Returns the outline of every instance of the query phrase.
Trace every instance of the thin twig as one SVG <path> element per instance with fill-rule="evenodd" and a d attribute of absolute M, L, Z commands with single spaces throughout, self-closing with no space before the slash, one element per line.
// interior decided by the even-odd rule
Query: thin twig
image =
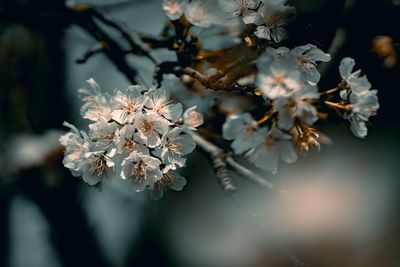
<path fill-rule="evenodd" d="M 97 43 L 94 47 L 89 50 L 81 57 L 76 60 L 76 63 L 81 64 L 82 64 L 86 63 L 88 59 L 95 55 L 104 51 L 107 47 L 107 45 L 103 42 Z"/>
<path fill-rule="evenodd" d="M 127 41 L 131 48 L 131 51 L 147 57 L 155 64 L 159 64 L 161 62 L 157 57 L 141 39 L 137 33 L 133 32 L 129 32 L 126 30 L 121 26 L 110 19 L 95 9 L 91 8 L 89 8 L 95 17 L 105 24 L 113 28 L 119 32 L 126 41 Z"/>
<path fill-rule="evenodd" d="M 196 144 L 200 147 L 212 157 L 217 157 L 221 155 L 225 155 L 225 161 L 230 167 L 244 178 L 251 182 L 268 189 L 273 189 L 274 185 L 270 182 L 261 177 L 256 173 L 237 162 L 223 150 L 214 144 L 204 138 L 198 134 L 192 131 L 188 131 L 188 134 L 190 134 Z"/>
<path fill-rule="evenodd" d="M 274 189 L 275 186 L 270 182 L 260 176 L 256 173 L 252 171 L 235 161 L 232 157 L 228 156 L 226 160 L 229 166 L 233 169 L 239 174 L 240 174 L 249 181 L 257 185 L 270 189 Z"/>

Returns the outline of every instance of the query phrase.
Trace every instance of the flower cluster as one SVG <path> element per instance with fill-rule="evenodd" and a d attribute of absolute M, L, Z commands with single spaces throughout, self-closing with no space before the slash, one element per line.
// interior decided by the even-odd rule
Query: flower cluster
<path fill-rule="evenodd" d="M 209 27 L 212 25 L 221 25 L 225 24 L 232 18 L 240 17 L 245 24 L 254 25 L 255 29 L 253 33 L 256 37 L 269 40 L 278 43 L 285 39 L 287 35 L 286 31 L 284 27 L 295 17 L 296 11 L 294 7 L 286 6 L 286 0 L 220 0 L 216 1 L 198 0 L 164 0 L 163 4 L 163 8 L 167 16 L 172 20 L 177 20 L 183 15 L 191 24 L 202 27 Z M 218 5 L 214 4 L 218 1 Z"/>
<path fill-rule="evenodd" d="M 319 118 L 318 106 L 322 99 L 317 87 L 320 77 L 317 67 L 317 62 L 325 62 L 330 60 L 330 56 L 311 44 L 303 45 L 291 50 L 282 46 L 278 49 L 267 48 L 257 61 L 258 70 L 256 82 L 262 95 L 270 107 L 270 111 L 261 119 L 257 121 L 248 113 L 230 115 L 223 125 L 223 139 L 232 140 L 231 147 L 236 155 L 244 155 L 257 167 L 275 173 L 278 167 L 279 159 L 290 164 L 297 160 L 297 151 L 303 154 L 314 148 L 319 150 L 321 145 L 324 141 L 323 135 L 317 131 L 313 125 Z M 360 71 L 352 72 L 355 64 L 354 59 L 344 58 L 339 68 L 343 80 L 332 92 L 340 91 L 341 103 L 326 102 L 328 106 L 341 109 L 345 112 L 343 117 L 351 122 L 351 131 L 358 137 L 364 138 L 367 134 L 366 123 L 376 112 L 379 107 L 376 89 L 371 91 L 371 85 L 365 76 L 360 76 Z"/>
<path fill-rule="evenodd" d="M 356 137 L 364 138 L 367 134 L 366 124 L 379 108 L 377 90 L 371 90 L 371 85 L 366 77 L 360 75 L 361 71 L 354 71 L 355 61 L 350 58 L 344 58 L 339 67 L 341 79 L 334 89 L 320 91 L 318 87 L 321 77 L 318 64 L 330 61 L 332 57 L 311 43 L 292 48 L 278 47 L 278 43 L 287 37 L 286 26 L 295 15 L 295 8 L 286 5 L 287 0 L 163 0 L 163 8 L 169 19 L 164 29 L 161 42 L 157 42 L 153 49 L 164 48 L 176 53 L 177 61 L 164 61 L 156 65 L 156 84 L 162 84 L 161 88 L 147 88 L 138 85 L 129 87 L 126 91 L 115 90 L 112 95 L 103 93 L 93 80 L 88 80 L 89 86 L 79 90 L 84 103 L 81 109 L 81 115 L 92 122 L 87 133 L 67 123 L 71 131 L 59 139 L 65 150 L 64 165 L 90 185 L 102 185 L 115 173 L 124 180 L 129 180 L 136 191 L 149 190 L 154 198 L 159 199 L 167 187 L 180 191 L 186 183 L 186 179 L 179 175 L 178 170 L 185 166 L 186 158 L 195 148 L 193 138 L 202 150 L 210 154 L 219 181 L 231 181 L 226 165 L 248 176 L 253 173 L 229 159 L 224 162 L 229 152 L 217 147 L 203 137 L 192 132 L 203 123 L 203 116 L 196 110 L 196 106 L 209 113 L 210 131 L 220 126 L 221 115 L 225 121 L 222 126 L 222 138 L 229 141 L 234 154 L 245 157 L 258 168 L 275 173 L 280 162 L 293 163 L 301 156 L 312 150 L 319 150 L 322 144 L 330 143 L 330 139 L 320 132 L 315 124 L 321 119 L 328 118 L 332 110 L 351 123 L 351 130 Z M 170 101 L 170 94 L 166 87 L 186 104 L 195 102 L 195 106 L 184 111 L 180 103 L 175 104 Z M 207 44 L 197 31 L 216 38 L 213 45 Z M 153 50 L 151 37 L 143 43 Z M 217 26 L 209 30 L 200 29 L 192 26 L 207 28 Z M 148 53 L 153 62 L 158 62 Z"/>
<path fill-rule="evenodd" d="M 348 119 L 351 123 L 351 130 L 355 136 L 362 138 L 366 138 L 367 132 L 366 123 L 371 116 L 375 115 L 379 107 L 377 94 L 377 90 L 371 90 L 371 85 L 365 76 L 360 76 L 361 70 L 353 72 L 355 61 L 351 58 L 344 58 L 339 67 L 341 76 L 343 80 L 341 86 L 343 90 L 339 93 L 344 102 L 348 104 L 349 113 L 344 113 L 344 118 Z"/>
<path fill-rule="evenodd" d="M 296 15 L 296 11 L 294 7 L 286 6 L 285 4 L 288 0 L 220 0 L 221 8 L 234 16 L 241 16 L 244 23 L 254 25 L 256 26 L 255 36 L 259 38 L 270 40 L 278 43 L 285 39 L 287 35 L 285 27 Z"/>
<path fill-rule="evenodd" d="M 245 113 L 240 115 L 233 115 L 229 116 L 223 126 L 223 138 L 227 140 L 233 140 L 231 145 L 235 154 L 240 155 L 245 153 L 245 155 L 255 166 L 264 170 L 276 173 L 278 167 L 279 159 L 287 163 L 294 163 L 298 157 L 295 149 L 291 141 L 292 137 L 275 126 L 271 126 L 270 130 L 267 126 L 261 127 L 254 121 L 249 113 Z"/>
<path fill-rule="evenodd" d="M 166 187 L 176 190 L 181 190 L 187 182 L 176 170 L 185 166 L 186 156 L 194 150 L 195 144 L 189 135 L 185 131 L 193 130 L 204 122 L 201 115 L 193 107 L 183 112 L 181 103 L 173 104 L 170 100 L 169 92 L 162 88 L 147 88 L 140 86 L 131 86 L 124 92 L 116 89 L 112 95 L 101 92 L 99 85 L 92 79 L 88 81 L 88 86 L 79 90 L 84 103 L 81 110 L 81 116 L 93 122 L 89 126 L 89 133 L 79 130 L 74 126 L 68 123 L 63 124 L 72 130 L 64 135 L 59 140 L 65 148 L 65 156 L 63 162 L 66 168 L 70 169 L 74 176 L 80 177 L 90 185 L 101 185 L 110 180 L 116 171 L 122 179 L 130 181 L 137 192 L 149 189 L 153 197 L 157 199 L 161 197 Z"/>

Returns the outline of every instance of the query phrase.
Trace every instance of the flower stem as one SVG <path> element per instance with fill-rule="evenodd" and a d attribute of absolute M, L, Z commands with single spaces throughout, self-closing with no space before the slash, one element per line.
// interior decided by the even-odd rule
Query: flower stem
<path fill-rule="evenodd" d="M 268 112 L 262 119 L 261 119 L 257 121 L 257 125 L 261 125 L 267 121 L 273 116 L 275 112 L 273 111 Z"/>
<path fill-rule="evenodd" d="M 336 92 L 340 89 L 337 87 L 336 88 L 330 89 L 321 93 L 320 95 L 328 95 Z"/>
<path fill-rule="evenodd" d="M 341 110 L 350 111 L 350 106 L 348 105 L 341 105 L 341 104 L 328 101 L 324 101 L 324 102 L 327 106 L 332 107 L 332 108 Z"/>

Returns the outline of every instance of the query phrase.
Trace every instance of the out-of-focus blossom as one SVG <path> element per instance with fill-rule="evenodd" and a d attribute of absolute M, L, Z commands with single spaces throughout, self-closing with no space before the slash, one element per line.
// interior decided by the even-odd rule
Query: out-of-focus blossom
<path fill-rule="evenodd" d="M 325 53 L 321 50 L 315 46 L 311 44 L 306 44 L 306 45 L 295 47 L 292 51 L 294 55 L 298 57 L 298 65 L 304 76 L 304 79 L 309 82 L 313 85 L 316 85 L 319 81 L 321 76 L 317 68 L 317 62 L 328 62 L 331 58 L 329 54 Z"/>
<path fill-rule="evenodd" d="M 258 26 L 255 35 L 260 38 L 270 40 L 278 43 L 285 39 L 287 35 L 286 29 L 284 27 L 295 17 L 296 11 L 294 7 L 286 6 L 286 0 L 262 0 L 263 5 L 259 8 L 257 12 L 253 12 L 244 17 L 243 20 L 246 24 L 254 24 Z"/>
<path fill-rule="evenodd" d="M 163 3 L 163 9 L 166 15 L 172 20 L 176 20 L 180 18 L 183 14 L 184 10 L 184 6 L 188 3 L 187 2 L 186 0 L 164 0 Z"/>
<path fill-rule="evenodd" d="M 267 128 L 263 128 L 262 130 L 264 138 L 260 139 L 258 144 L 252 149 L 246 153 L 246 157 L 257 167 L 264 170 L 269 171 L 275 174 L 277 171 L 279 163 L 279 159 L 287 163 L 292 163 L 297 162 L 298 156 L 292 142 L 292 135 L 287 134 L 275 127 L 273 127 L 269 132 Z"/>
<path fill-rule="evenodd" d="M 350 113 L 345 113 L 344 118 L 349 120 L 351 123 L 351 130 L 356 137 L 365 138 L 368 132 L 366 124 L 371 116 L 374 116 L 379 108 L 379 104 L 377 94 L 377 90 L 371 90 L 371 85 L 365 76 L 360 77 L 361 70 L 354 72 L 353 71 L 355 64 L 354 59 L 348 58 L 344 58 L 339 67 L 341 75 L 345 84 L 340 86 L 345 87 L 340 93 L 342 99 L 349 102 Z"/>
<path fill-rule="evenodd" d="M 368 131 L 366 125 L 370 117 L 376 115 L 376 113 L 379 108 L 379 106 L 377 94 L 377 90 L 369 90 L 361 94 L 351 94 L 349 98 L 350 100 L 351 112 L 349 115 L 345 114 L 345 118 L 347 118 L 351 123 L 351 130 L 354 135 L 361 138 L 366 138 Z"/>
<path fill-rule="evenodd" d="M 214 6 L 210 1 L 194 0 L 184 6 L 184 14 L 186 19 L 192 24 L 196 26 L 207 28 L 218 22 L 218 17 L 214 14 L 216 6 L 214 2 Z"/>
<path fill-rule="evenodd" d="M 235 17 L 243 15 L 244 16 L 249 13 L 256 9 L 260 4 L 260 0 L 218 0 L 221 8 L 224 11 L 230 14 Z"/>
<path fill-rule="evenodd" d="M 385 67 L 390 68 L 394 67 L 397 63 L 398 59 L 398 56 L 394 46 L 393 39 L 389 36 L 378 36 L 372 40 L 372 51 L 378 56 L 384 59 L 384 63 L 383 63 Z"/>
<path fill-rule="evenodd" d="M 231 146 L 235 154 L 239 155 L 253 148 L 257 145 L 257 138 L 259 138 L 258 125 L 254 120 L 249 113 L 245 113 L 240 115 L 233 115 L 229 116 L 223 125 L 222 129 L 223 133 L 223 138 L 227 140 L 233 140 Z"/>
<path fill-rule="evenodd" d="M 273 103 L 274 110 L 278 113 L 278 127 L 285 130 L 290 130 L 294 125 L 294 121 L 296 117 L 306 124 L 310 125 L 318 120 L 318 113 L 316 108 L 311 102 L 319 98 L 318 89 L 314 86 L 308 85 L 304 85 L 300 90 L 296 91 L 289 97 L 280 97 L 276 99 Z"/>
<path fill-rule="evenodd" d="M 371 85 L 368 80 L 366 76 L 361 76 L 360 78 L 361 70 L 358 70 L 354 72 L 353 71 L 355 64 L 355 63 L 354 59 L 347 57 L 341 61 L 339 68 L 341 76 L 343 80 L 346 84 L 345 83 L 346 90 L 343 90 L 341 93 L 342 98 L 346 99 L 348 94 L 351 90 L 351 92 L 357 94 L 361 94 L 367 91 L 371 88 Z"/>
<path fill-rule="evenodd" d="M 200 126 L 204 123 L 204 120 L 202 114 L 196 111 L 197 107 L 195 106 L 186 110 L 183 115 L 183 119 L 184 125 L 190 129 L 194 129 Z"/>
<path fill-rule="evenodd" d="M 22 169 L 26 169 L 41 166 L 45 161 L 49 154 L 56 150 L 61 148 L 58 140 L 62 132 L 57 130 L 50 130 L 41 135 L 31 134 L 26 133 L 15 135 L 11 140 L 7 141 L 7 145 L 4 152 L 2 166 L 4 173 L 11 173 L 20 171 Z"/>
<path fill-rule="evenodd" d="M 286 56 L 282 58 L 277 58 L 265 52 L 260 58 L 257 63 L 258 70 L 257 81 L 257 85 L 260 87 L 261 91 L 265 97 L 273 100 L 279 97 L 286 97 L 290 95 L 294 92 L 298 90 L 303 86 L 303 82 L 301 80 L 301 74 L 297 67 L 297 60 L 293 55 Z"/>

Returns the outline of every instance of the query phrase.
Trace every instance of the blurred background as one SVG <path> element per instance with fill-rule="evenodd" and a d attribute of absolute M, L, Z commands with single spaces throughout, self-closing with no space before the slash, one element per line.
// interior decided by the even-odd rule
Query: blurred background
<path fill-rule="evenodd" d="M 281 165 L 277 174 L 259 173 L 276 185 L 277 190 L 267 191 L 234 176 L 238 191 L 234 197 L 227 197 L 219 188 L 208 160 L 200 153 L 193 153 L 184 174 L 189 182 L 182 192 L 169 192 L 158 202 L 150 200 L 146 193 L 136 193 L 116 179 L 101 190 L 89 187 L 62 168 L 58 138 L 63 131 L 62 124 L 65 120 L 85 129 L 86 123 L 79 116 L 80 102 L 76 92 L 88 78 L 93 78 L 107 91 L 128 86 L 129 82 L 103 54 L 97 54 L 84 64 L 77 64 L 76 60 L 97 43 L 80 28 L 48 12 L 65 4 L 63 0 L 0 0 L 0 267 L 26 267 L 103 266 L 252 267 L 309 266 L 324 267 L 400 267 L 400 163 L 399 116 L 400 64 L 397 60 L 400 43 L 400 2 L 395 0 L 289 0 L 289 4 L 297 7 L 298 19 L 290 28 L 290 46 L 311 43 L 317 44 L 324 50 L 334 52 L 331 64 L 323 67 L 326 75 L 321 82 L 321 88 L 331 88 L 337 85 L 339 61 L 346 56 L 354 57 L 379 93 L 381 108 L 369 127 L 370 131 L 366 140 L 356 139 L 348 130 L 347 124 L 335 119 L 318 125 L 333 140 L 333 144 L 302 158 L 294 165 Z M 156 35 L 160 33 L 166 21 L 159 0 L 81 0 L 94 6 L 118 23 L 131 30 Z M 142 58 L 131 56 L 128 61 L 138 69 L 145 80 L 149 80 L 153 71 L 151 64 Z M 211 104 L 200 97 L 192 101 L 207 110 Z M 172 58 L 168 51 L 157 51 L 161 58 Z M 176 87 L 175 83 L 166 81 L 165 86 Z M 68 5 L 78 4 L 69 0 Z"/>

